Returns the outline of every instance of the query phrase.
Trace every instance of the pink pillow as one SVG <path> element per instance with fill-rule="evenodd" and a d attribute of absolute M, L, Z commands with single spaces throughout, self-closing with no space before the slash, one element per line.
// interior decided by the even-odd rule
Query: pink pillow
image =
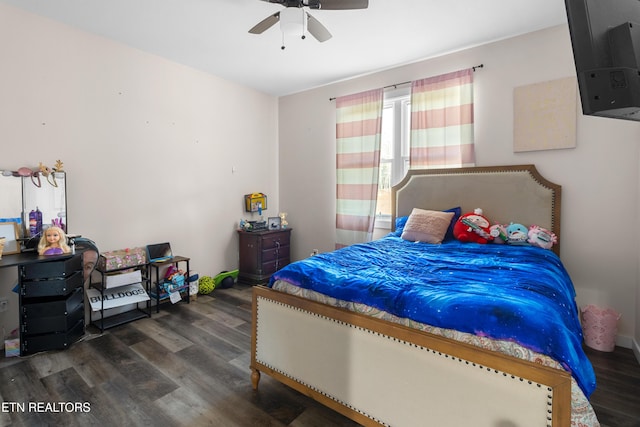
<path fill-rule="evenodd" d="M 438 244 L 442 242 L 454 216 L 454 212 L 447 212 L 426 210 L 414 208 L 411 213 L 403 230 L 401 237 L 406 240 Z"/>

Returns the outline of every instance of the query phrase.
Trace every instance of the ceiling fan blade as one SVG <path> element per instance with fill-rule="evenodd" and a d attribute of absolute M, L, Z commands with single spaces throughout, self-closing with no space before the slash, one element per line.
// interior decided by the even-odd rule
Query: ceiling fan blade
<path fill-rule="evenodd" d="M 316 19 L 308 13 L 306 13 L 308 18 L 307 21 L 307 28 L 310 34 L 316 38 L 320 42 L 324 42 L 332 37 L 331 33 Z"/>
<path fill-rule="evenodd" d="M 250 29 L 248 33 L 256 34 L 260 34 L 267 30 L 279 21 L 280 17 L 280 12 L 274 13 L 276 14 L 271 15 L 260 22 Z"/>
<path fill-rule="evenodd" d="M 364 9 L 368 8 L 369 0 L 319 0 L 315 3 L 319 3 L 319 9 L 330 10 L 343 10 L 360 9 Z"/>

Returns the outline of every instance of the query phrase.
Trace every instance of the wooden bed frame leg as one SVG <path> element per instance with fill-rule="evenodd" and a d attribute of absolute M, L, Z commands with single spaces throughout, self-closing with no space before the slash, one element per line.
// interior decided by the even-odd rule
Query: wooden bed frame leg
<path fill-rule="evenodd" d="M 251 378 L 251 379 L 253 390 L 257 390 L 259 381 L 261 376 L 260 371 L 256 369 L 252 369 Z"/>

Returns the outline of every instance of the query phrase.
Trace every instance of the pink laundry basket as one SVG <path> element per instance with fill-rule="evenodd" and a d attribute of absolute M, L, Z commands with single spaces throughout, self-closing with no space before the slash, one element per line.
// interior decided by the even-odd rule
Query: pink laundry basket
<path fill-rule="evenodd" d="M 602 309 L 594 305 L 588 305 L 582 308 L 582 326 L 585 343 L 587 346 L 600 351 L 611 352 L 615 349 L 615 340 L 617 332 L 617 323 L 621 315 L 611 308 Z"/>

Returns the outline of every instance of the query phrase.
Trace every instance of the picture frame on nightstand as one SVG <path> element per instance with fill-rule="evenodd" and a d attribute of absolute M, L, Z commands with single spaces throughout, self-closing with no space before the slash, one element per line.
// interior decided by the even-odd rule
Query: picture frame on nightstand
<path fill-rule="evenodd" d="M 268 229 L 271 230 L 279 230 L 281 227 L 281 218 L 279 217 L 268 217 Z"/>

